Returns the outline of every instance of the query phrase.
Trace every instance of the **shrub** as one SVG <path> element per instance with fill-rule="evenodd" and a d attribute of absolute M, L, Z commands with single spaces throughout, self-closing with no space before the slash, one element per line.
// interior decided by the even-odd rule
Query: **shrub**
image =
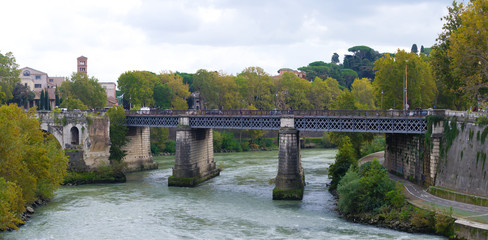
<path fill-rule="evenodd" d="M 176 149 L 176 141 L 172 140 L 168 140 L 170 141 L 166 142 L 166 145 L 165 152 L 171 153 L 175 153 Z"/>
<path fill-rule="evenodd" d="M 357 166 L 357 159 L 356 161 L 354 150 L 348 137 L 344 137 L 342 142 L 339 147 L 335 162 L 329 167 L 329 171 L 328 176 L 332 179 L 331 184 L 329 189 L 332 190 L 336 189 L 339 182 L 343 176 L 344 176 L 351 166 Z"/>

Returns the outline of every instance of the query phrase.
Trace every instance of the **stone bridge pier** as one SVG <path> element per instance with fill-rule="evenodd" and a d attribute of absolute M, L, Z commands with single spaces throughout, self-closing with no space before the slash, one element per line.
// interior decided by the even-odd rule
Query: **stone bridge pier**
<path fill-rule="evenodd" d="M 304 174 L 301 164 L 300 146 L 299 135 L 299 131 L 294 128 L 294 120 L 293 116 L 281 118 L 281 128 L 279 131 L 279 155 L 278 172 L 275 181 L 275 187 L 273 191 L 273 200 L 301 200 L 303 197 L 304 185 L 305 187 Z"/>
<path fill-rule="evenodd" d="M 123 148 L 124 151 L 126 151 L 126 156 L 121 160 L 127 164 L 127 169 L 129 172 L 154 169 L 158 168 L 158 164 L 152 161 L 153 159 L 150 148 L 150 127 L 129 127 L 129 130 L 127 136 L 129 140 Z"/>
<path fill-rule="evenodd" d="M 173 175 L 168 178 L 168 186 L 189 187 L 193 187 L 204 181 L 219 175 L 221 170 L 216 167 L 214 159 L 213 146 L 213 133 L 212 129 L 204 128 L 191 128 L 189 125 L 189 117 L 181 117 L 179 120 L 179 125 L 176 130 L 176 145 L 175 164 L 173 170 Z"/>

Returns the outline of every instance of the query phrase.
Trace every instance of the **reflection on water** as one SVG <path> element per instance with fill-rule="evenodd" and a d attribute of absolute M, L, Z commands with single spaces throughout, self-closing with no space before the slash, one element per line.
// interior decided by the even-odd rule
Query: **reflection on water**
<path fill-rule="evenodd" d="M 436 236 L 409 234 L 371 226 L 350 223 L 340 219 L 334 211 L 336 202 L 326 189 L 328 167 L 333 161 L 337 150 L 302 150 L 302 159 L 306 182 L 304 197 L 302 201 L 272 201 L 273 186 L 268 183 L 277 173 L 277 151 L 216 154 L 215 158 L 218 163 L 224 163 L 226 167 L 220 176 L 203 183 L 195 188 L 167 187 L 167 179 L 171 174 L 171 169 L 174 163 L 174 157 L 158 157 L 159 169 L 151 171 L 130 174 L 126 183 L 90 185 L 59 188 L 55 197 L 48 205 L 38 209 L 34 217 L 18 231 L 6 233 L 0 236 L 6 239 L 190 239 L 442 239 Z"/>

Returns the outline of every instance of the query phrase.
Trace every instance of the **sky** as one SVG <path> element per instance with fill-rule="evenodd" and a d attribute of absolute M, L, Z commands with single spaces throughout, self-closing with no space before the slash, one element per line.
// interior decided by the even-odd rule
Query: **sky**
<path fill-rule="evenodd" d="M 115 82 L 122 73 L 135 70 L 145 70 L 157 73 L 171 71 L 193 73 L 200 69 L 236 75 L 247 67 L 256 66 L 263 68 L 269 74 L 276 75 L 278 70 L 283 67 L 296 69 L 315 61 L 331 62 L 332 53 L 339 53 L 341 61 L 348 48 L 359 45 L 366 45 L 380 52 L 396 52 L 398 48 L 410 51 L 412 44 L 427 47 L 432 46 L 442 29 L 441 17 L 445 16 L 453 0 L 299 0 L 80 0 L 76 1 L 58 0 L 11 0 L 2 3 L 0 9 L 0 21 L 3 25 L 0 40 L 0 53 L 12 52 L 20 68 L 29 67 L 48 73 L 51 77 L 60 76 L 69 77 L 76 69 L 76 57 L 86 56 L 88 75 L 96 78 L 101 82 Z"/>

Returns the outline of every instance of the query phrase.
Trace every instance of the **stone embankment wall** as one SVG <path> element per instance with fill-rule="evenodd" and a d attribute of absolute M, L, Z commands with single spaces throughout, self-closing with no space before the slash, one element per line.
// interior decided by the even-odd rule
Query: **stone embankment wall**
<path fill-rule="evenodd" d="M 435 185 L 441 187 L 447 188 L 459 192 L 484 196 L 488 196 L 488 181 L 487 177 L 488 165 L 486 162 L 488 151 L 488 126 L 482 126 L 471 122 L 456 122 L 449 121 L 444 126 L 444 143 L 441 148 L 441 157 L 439 163 Z"/>
<path fill-rule="evenodd" d="M 425 147 L 425 139 L 424 135 L 414 134 L 386 134 L 385 166 L 389 171 L 422 185 L 431 185 L 432 181 L 431 174 L 430 153 L 430 149 Z"/>

